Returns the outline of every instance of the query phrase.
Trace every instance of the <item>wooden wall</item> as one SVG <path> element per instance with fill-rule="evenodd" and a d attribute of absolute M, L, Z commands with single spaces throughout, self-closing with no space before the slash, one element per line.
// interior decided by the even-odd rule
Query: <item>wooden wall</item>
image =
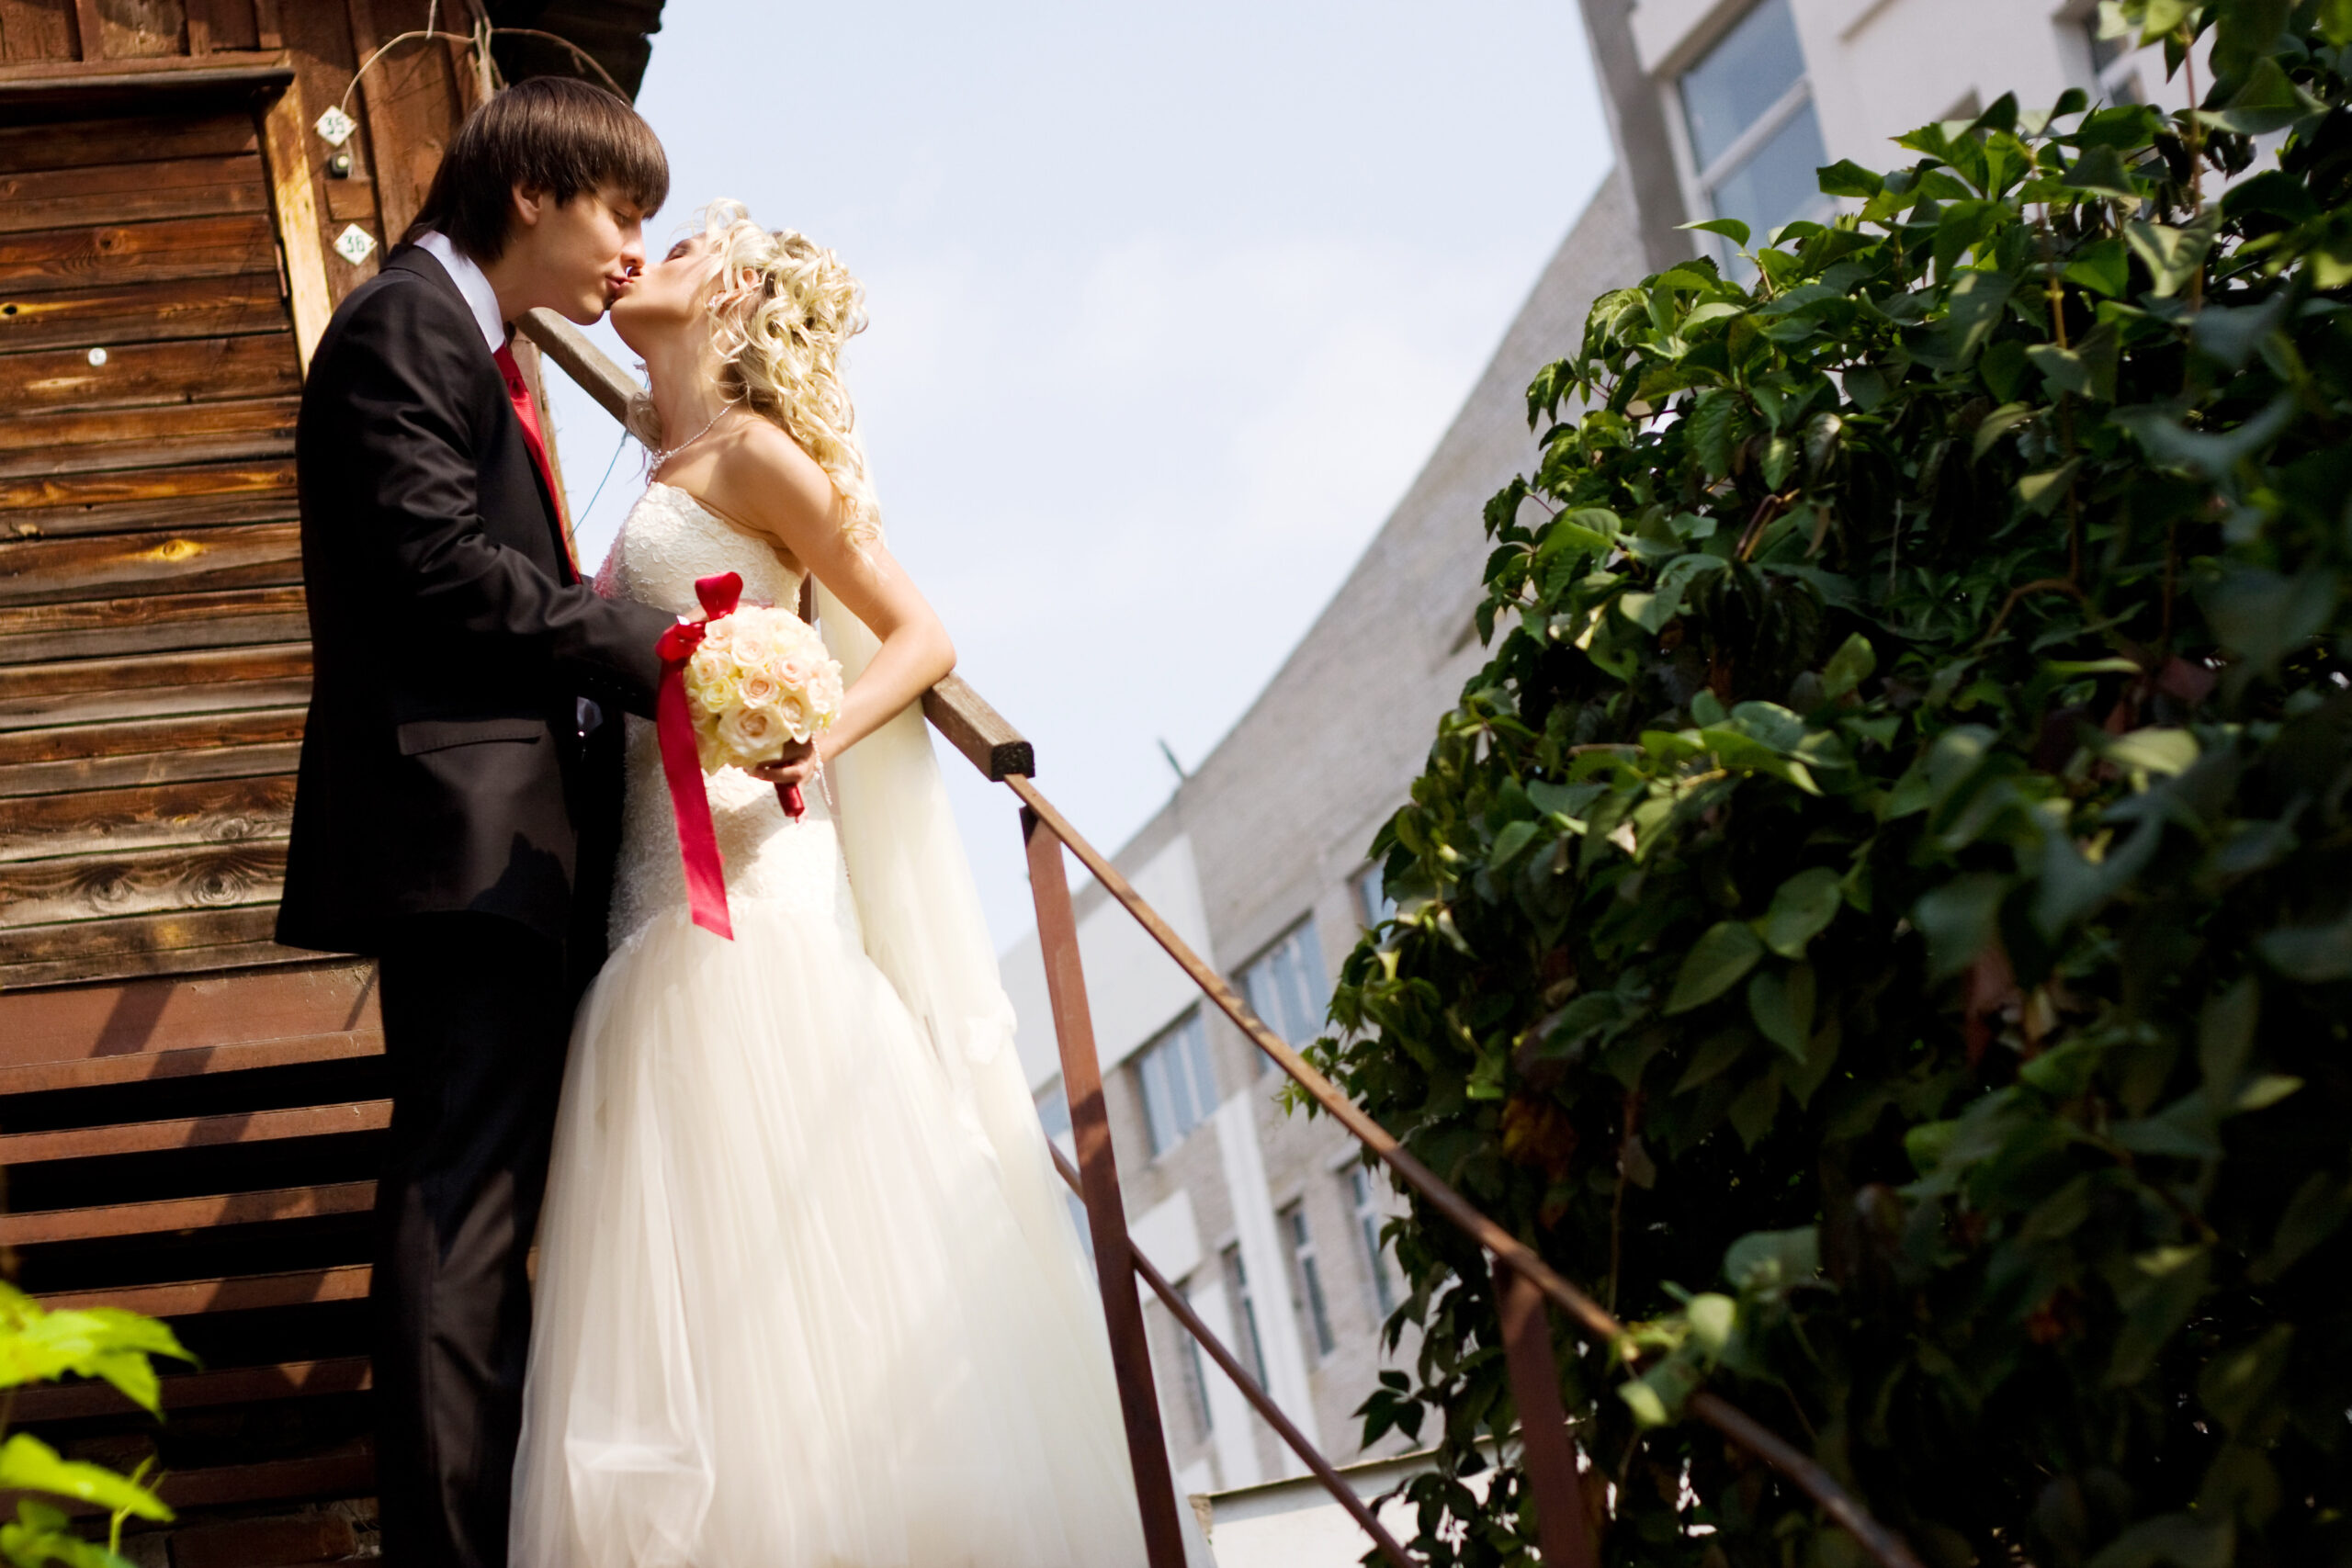
<path fill-rule="evenodd" d="M 417 211 L 443 147 L 474 98 L 475 78 L 451 43 L 408 42 L 386 55 L 352 92 L 354 69 L 397 32 L 424 25 L 427 0 L 0 0 L 0 987 L 36 986 L 296 960 L 270 943 L 309 672 L 291 457 L 301 368 L 332 306 L 369 276 Z M 312 124 L 325 106 L 348 101 L 359 125 L 344 174 Z M 355 225 L 376 243 L 356 265 L 332 248 Z M 466 25 L 463 4 L 451 0 L 442 25 Z"/>

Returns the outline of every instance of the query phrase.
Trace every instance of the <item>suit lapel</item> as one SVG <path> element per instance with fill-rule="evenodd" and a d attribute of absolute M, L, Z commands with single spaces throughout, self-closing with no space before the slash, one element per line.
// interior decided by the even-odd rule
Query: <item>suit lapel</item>
<path fill-rule="evenodd" d="M 499 389 L 495 418 L 504 423 L 508 449 L 520 453 L 540 502 L 542 521 L 553 550 L 556 576 L 569 584 L 580 581 L 572 563 L 572 552 L 564 534 L 560 505 L 530 454 L 525 429 L 504 389 L 503 377 L 487 345 L 481 344 L 473 312 L 455 280 L 430 252 L 413 244 L 401 244 L 387 255 L 383 269 L 406 271 L 425 279 L 438 288 L 467 322 L 467 336 L 481 346 L 482 362 Z"/>

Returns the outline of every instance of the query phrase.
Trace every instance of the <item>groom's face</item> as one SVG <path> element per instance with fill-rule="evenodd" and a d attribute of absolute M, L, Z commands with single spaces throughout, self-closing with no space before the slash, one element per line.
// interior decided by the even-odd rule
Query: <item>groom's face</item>
<path fill-rule="evenodd" d="M 530 273 L 533 302 L 551 309 L 580 325 L 597 321 L 645 261 L 641 212 L 615 188 L 582 193 L 560 204 L 548 194 L 518 186 L 515 193 L 515 221 L 510 247 Z"/>

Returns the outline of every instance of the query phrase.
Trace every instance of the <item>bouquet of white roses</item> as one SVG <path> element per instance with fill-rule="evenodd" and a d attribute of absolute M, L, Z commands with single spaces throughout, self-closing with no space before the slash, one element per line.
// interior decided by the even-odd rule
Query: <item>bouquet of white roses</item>
<path fill-rule="evenodd" d="M 808 742 L 838 718 L 843 693 L 841 667 L 829 654 L 818 631 L 786 609 L 742 604 L 707 622 L 684 669 L 685 694 L 701 767 L 707 773 L 729 766 L 747 770 L 780 757 L 787 742 Z"/>

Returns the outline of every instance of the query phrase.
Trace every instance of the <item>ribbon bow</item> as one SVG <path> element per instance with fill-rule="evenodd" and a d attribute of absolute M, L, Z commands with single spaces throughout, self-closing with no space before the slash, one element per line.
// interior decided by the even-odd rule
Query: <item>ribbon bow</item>
<path fill-rule="evenodd" d="M 655 647 L 663 667 L 657 696 L 656 727 L 662 763 L 673 801 L 693 923 L 731 941 L 733 935 L 720 857 L 684 682 L 686 665 L 706 637 L 708 623 L 731 614 L 738 606 L 743 583 L 740 574 L 731 571 L 697 580 L 695 589 L 705 614 L 701 620 L 681 620 L 665 630 Z M 805 811 L 805 800 L 797 785 L 777 785 L 782 807 L 796 819 Z"/>

